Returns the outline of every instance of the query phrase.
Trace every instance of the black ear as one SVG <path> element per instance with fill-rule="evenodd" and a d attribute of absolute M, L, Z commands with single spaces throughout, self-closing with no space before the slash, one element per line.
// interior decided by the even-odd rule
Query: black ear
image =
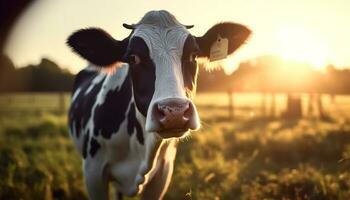
<path fill-rule="evenodd" d="M 122 41 L 118 41 L 111 37 L 108 33 L 101 29 L 97 28 L 89 28 L 87 29 L 83 29 L 79 30 L 74 33 L 68 38 L 67 43 L 76 53 L 93 64 L 102 67 L 110 65 L 118 61 L 121 61 L 123 56 L 126 51 L 128 43 L 128 37 Z"/>
<path fill-rule="evenodd" d="M 246 27 L 240 24 L 233 23 L 227 22 L 223 22 L 225 23 L 220 23 L 215 25 L 206 32 L 204 36 L 200 37 L 196 37 L 196 40 L 200 49 L 200 51 L 199 56 L 204 57 L 209 57 L 210 53 L 210 49 L 213 44 L 217 39 L 219 34 L 221 38 L 227 38 L 229 42 L 228 47 L 228 55 L 231 54 L 243 44 L 247 39 L 251 33 L 251 31 Z"/>

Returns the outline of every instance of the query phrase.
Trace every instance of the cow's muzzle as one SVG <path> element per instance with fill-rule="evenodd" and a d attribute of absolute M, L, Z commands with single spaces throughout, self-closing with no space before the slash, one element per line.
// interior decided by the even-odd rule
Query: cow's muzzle
<path fill-rule="evenodd" d="M 176 98 L 166 98 L 168 99 L 161 100 L 154 103 L 151 112 L 153 125 L 149 127 L 154 128 L 149 131 L 157 132 L 161 137 L 165 138 L 176 137 L 180 137 L 184 134 L 190 130 L 194 130 L 198 129 L 198 117 L 192 102 L 186 99 Z"/>

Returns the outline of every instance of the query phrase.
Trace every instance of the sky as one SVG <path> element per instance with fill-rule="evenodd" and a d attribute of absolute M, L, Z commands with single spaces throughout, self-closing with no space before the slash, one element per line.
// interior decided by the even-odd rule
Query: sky
<path fill-rule="evenodd" d="M 181 23 L 195 26 L 189 31 L 196 36 L 201 36 L 212 26 L 218 22 L 229 21 L 244 24 L 254 32 L 248 42 L 226 61 L 228 71 L 232 71 L 242 62 L 259 56 L 273 54 L 289 59 L 307 62 L 314 65 L 315 69 L 321 69 L 328 64 L 333 64 L 339 68 L 350 67 L 350 11 L 350 0 L 218 0 L 214 1 L 192 0 L 130 0 L 126 1 L 110 0 L 37 0 L 24 12 L 11 32 L 5 48 L 5 53 L 9 55 L 17 67 L 22 67 L 26 65 L 39 63 L 42 57 L 46 57 L 75 73 L 86 66 L 86 62 L 73 53 L 65 44 L 67 37 L 76 30 L 89 27 L 99 27 L 104 29 L 117 39 L 121 40 L 129 35 L 130 31 L 122 27 L 122 23 L 137 23 L 145 13 L 151 10 L 160 10 L 164 9 L 170 11 Z"/>

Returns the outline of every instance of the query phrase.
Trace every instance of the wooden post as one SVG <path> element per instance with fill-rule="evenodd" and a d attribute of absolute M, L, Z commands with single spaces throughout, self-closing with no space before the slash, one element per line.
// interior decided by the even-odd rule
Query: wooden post
<path fill-rule="evenodd" d="M 318 93 L 316 103 L 319 114 L 320 119 L 321 118 L 324 118 L 326 116 L 324 112 L 322 101 L 322 96 L 323 95 L 319 94 Z"/>
<path fill-rule="evenodd" d="M 273 117 L 273 119 L 276 115 L 276 95 L 273 91 L 271 94 L 271 98 L 270 113 L 271 117 Z"/>
<path fill-rule="evenodd" d="M 308 100 L 307 115 L 309 117 L 313 117 L 315 111 L 314 109 L 315 95 L 311 93 L 309 93 L 309 95 L 307 96 L 309 96 Z"/>
<path fill-rule="evenodd" d="M 233 92 L 230 88 L 230 90 L 228 90 L 228 115 L 230 120 L 232 120 L 234 117 L 234 113 L 233 98 Z"/>
<path fill-rule="evenodd" d="M 265 117 L 266 115 L 266 96 L 267 98 L 266 92 L 263 91 L 261 97 L 261 113 L 262 117 Z"/>
<path fill-rule="evenodd" d="M 284 116 L 288 118 L 294 118 L 292 119 L 301 118 L 302 116 L 302 109 L 301 98 L 299 94 L 297 95 L 293 95 L 289 93 L 287 95 L 287 108 L 285 113 Z"/>

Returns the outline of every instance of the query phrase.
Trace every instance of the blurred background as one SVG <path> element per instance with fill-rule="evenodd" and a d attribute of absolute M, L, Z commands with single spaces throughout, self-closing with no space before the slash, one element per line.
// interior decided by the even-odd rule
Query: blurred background
<path fill-rule="evenodd" d="M 75 30 L 88 27 L 101 27 L 118 39 L 126 38 L 130 32 L 122 27 L 122 23 L 136 23 L 147 11 L 165 9 L 174 14 L 182 24 L 195 24 L 191 31 L 193 35 L 200 36 L 215 23 L 225 21 L 234 21 L 248 26 L 254 32 L 248 42 L 234 55 L 223 61 L 199 67 L 198 92 L 195 101 L 202 120 L 202 129 L 180 143 L 173 179 L 165 199 L 339 199 L 350 199 L 350 80 L 350 45 L 349 0 L 282 0 L 245 0 L 204 2 L 195 0 L 165 1 L 158 0 L 144 1 L 131 0 L 124 2 L 113 0 L 98 1 L 86 0 L 35 0 L 0 0 L 0 46 L 1 50 L 0 57 L 0 199 L 87 199 L 81 172 L 81 160 L 68 136 L 67 127 L 67 112 L 70 102 L 72 86 L 75 74 L 87 64 L 68 49 L 65 43 L 67 37 Z"/>

